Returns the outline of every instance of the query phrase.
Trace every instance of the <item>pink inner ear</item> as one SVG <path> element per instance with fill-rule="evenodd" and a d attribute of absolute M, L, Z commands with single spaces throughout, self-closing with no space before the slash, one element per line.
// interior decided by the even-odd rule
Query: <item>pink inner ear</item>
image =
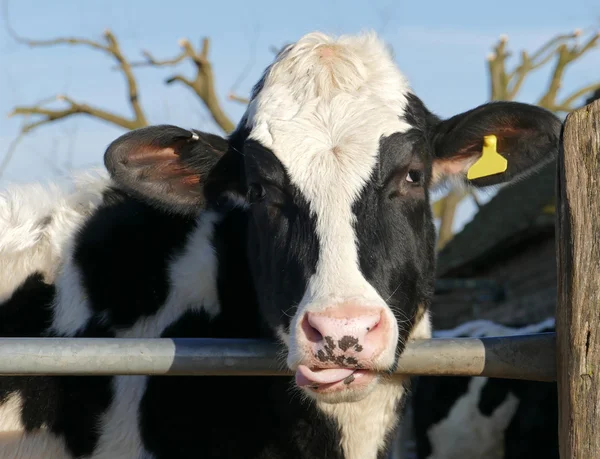
<path fill-rule="evenodd" d="M 161 166 L 162 164 L 172 162 L 178 158 L 178 156 L 174 148 L 170 147 L 166 147 L 164 148 L 144 148 L 139 150 L 132 154 L 128 155 L 128 161 L 134 165 L 152 165 L 153 163 L 157 166 Z"/>
<path fill-rule="evenodd" d="M 128 158 L 131 166 L 140 170 L 146 180 L 154 182 L 162 183 L 176 189 L 187 190 L 186 193 L 190 192 L 200 184 L 201 178 L 197 171 L 192 170 L 184 166 L 180 161 L 181 159 L 176 148 L 168 147 L 163 148 L 150 146 L 145 148 L 138 149 L 135 153 L 130 154 Z"/>
<path fill-rule="evenodd" d="M 182 184 L 190 186 L 197 185 L 200 183 L 200 176 L 197 174 L 192 174 L 188 172 L 188 174 L 184 176 L 181 180 Z"/>
<path fill-rule="evenodd" d="M 478 157 L 477 155 L 465 156 L 453 157 L 445 159 L 438 159 L 434 160 L 432 168 L 432 183 L 434 184 L 449 176 L 462 176 L 466 175 L 470 167 L 477 161 Z"/>

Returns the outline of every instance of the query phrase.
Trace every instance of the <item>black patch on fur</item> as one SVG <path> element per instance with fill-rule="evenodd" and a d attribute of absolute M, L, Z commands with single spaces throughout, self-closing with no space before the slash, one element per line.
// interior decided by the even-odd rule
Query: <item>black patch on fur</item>
<path fill-rule="evenodd" d="M 55 409 L 55 416 L 50 428 L 54 433 L 64 436 L 68 448 L 76 458 L 89 455 L 95 450 L 99 437 L 98 424 L 102 415 L 110 406 L 113 395 L 112 384 L 112 376 L 68 376 L 52 378 L 54 392 L 48 400 L 54 403 Z M 34 410 L 39 413 L 40 407 L 35 405 Z"/>
<path fill-rule="evenodd" d="M 490 378 L 482 388 L 478 404 L 479 411 L 486 416 L 490 416 L 507 398 L 511 394 L 519 399 L 517 409 L 505 433 L 504 441 L 505 445 L 505 457 L 512 459 L 541 459 L 545 458 L 554 459 L 559 459 L 558 438 L 558 409 L 557 386 L 556 382 L 544 382 Z M 546 328 L 537 333 L 555 332 L 555 328 Z"/>
<path fill-rule="evenodd" d="M 439 117 L 429 111 L 421 99 L 412 93 L 408 93 L 406 97 L 407 99 L 407 104 L 405 108 L 404 117 L 405 121 L 426 138 L 430 137 L 435 126 L 441 121 Z"/>
<path fill-rule="evenodd" d="M 40 337 L 51 324 L 52 318 L 51 304 L 55 294 L 55 285 L 45 284 L 43 273 L 37 272 L 28 276 L 22 284 L 15 290 L 11 296 L 0 305 L 0 337 Z"/>
<path fill-rule="evenodd" d="M 10 298 L 0 305 L 0 337 L 31 337 L 35 338 L 46 336 L 46 331 L 51 324 L 52 318 L 51 304 L 55 294 L 55 287 L 44 282 L 43 274 L 37 272 L 30 275 L 14 292 Z M 26 430 L 33 430 L 54 417 L 56 409 L 53 395 L 51 378 L 43 377 L 16 377 L 6 376 L 0 378 L 0 406 L 12 395 L 17 393 L 23 401 L 21 420 Z"/>
<path fill-rule="evenodd" d="M 302 402 L 292 389 L 293 377 L 159 377 L 148 378 L 147 388 L 140 405 L 140 429 L 145 448 L 158 459 L 186 459 L 190 457 L 209 457 L 213 459 L 240 457 L 268 459 L 301 458 L 343 459 L 339 444 L 339 429 L 335 422 L 318 413 L 311 403 Z M 272 330 L 261 321 L 247 265 L 240 261 L 240 255 L 246 252 L 245 215 L 241 210 L 230 213 L 216 228 L 213 240 L 219 262 L 218 277 L 218 291 L 221 304 L 220 313 L 212 319 L 204 311 L 189 311 L 163 332 L 162 337 L 247 338 L 274 338 Z M 231 287 L 231 279 L 235 279 L 235 288 Z"/>
<path fill-rule="evenodd" d="M 158 459 L 187 459 L 191 457 L 208 457 L 212 459 L 227 459 L 235 457 L 270 459 L 296 458 L 301 459 L 343 459 L 339 444 L 339 430 L 334 421 L 325 417 L 317 411 L 312 403 L 303 402 L 291 389 L 293 380 L 289 377 L 212 377 L 150 377 L 140 407 L 141 432 L 145 448 Z M 216 318 L 211 320 L 205 312 L 189 312 L 165 331 L 162 337 L 233 337 L 229 321 Z M 239 308 L 239 304 L 225 307 Z M 248 330 L 244 330 L 244 337 L 248 337 Z"/>
<path fill-rule="evenodd" d="M 0 405 L 12 395 L 18 394 L 22 401 L 21 421 L 26 431 L 31 432 L 45 425 L 54 433 L 64 438 L 68 449 L 76 457 L 81 457 L 92 453 L 99 438 L 97 427 L 100 417 L 108 407 L 112 399 L 111 376 L 94 377 L 55 376 L 0 377 Z M 57 337 L 48 331 L 52 318 L 52 303 L 55 293 L 55 286 L 44 283 L 41 273 L 34 273 L 14 292 L 10 299 L 0 306 L 0 337 Z M 115 337 L 104 325 L 93 320 L 75 337 Z"/>
<path fill-rule="evenodd" d="M 176 215 L 167 215 L 117 189 L 110 189 L 104 193 L 104 202 L 82 228 L 77 237 L 73 259 L 81 271 L 83 288 L 87 293 L 92 311 L 101 316 L 116 329 L 129 328 L 142 317 L 154 314 L 164 303 L 169 293 L 168 268 L 170 260 L 180 252 L 195 224 L 194 219 Z"/>
<path fill-rule="evenodd" d="M 505 433 L 505 457 L 512 459 L 559 459 L 558 434 L 558 411 L 557 384 L 553 382 L 519 381 L 514 381 L 512 392 L 519 400 L 519 405 Z M 501 380 L 489 380 L 495 384 Z"/>
<path fill-rule="evenodd" d="M 413 325 L 413 321 L 420 305 L 428 306 L 433 293 L 435 230 L 428 200 L 427 182 L 430 171 L 430 163 L 423 134 L 416 129 L 403 134 L 395 134 L 381 140 L 380 145 L 379 163 L 353 207 L 360 265 L 361 272 L 378 293 L 391 307 L 396 317 L 399 329 L 398 354 L 403 350 L 403 345 Z M 412 169 L 422 171 L 423 178 L 421 183 L 408 183 L 405 178 Z"/>
<path fill-rule="evenodd" d="M 309 279 L 315 272 L 319 256 L 319 243 L 316 232 L 316 221 L 304 196 L 291 182 L 285 168 L 272 152 L 253 141 L 247 141 L 244 146 L 245 176 L 247 185 L 254 183 L 260 184 L 265 190 L 265 198 L 259 202 L 252 204 L 248 214 L 248 258 L 261 311 L 267 321 L 273 328 L 282 324 L 287 330 L 291 318 L 295 313 L 295 305 L 299 303 L 305 291 Z"/>

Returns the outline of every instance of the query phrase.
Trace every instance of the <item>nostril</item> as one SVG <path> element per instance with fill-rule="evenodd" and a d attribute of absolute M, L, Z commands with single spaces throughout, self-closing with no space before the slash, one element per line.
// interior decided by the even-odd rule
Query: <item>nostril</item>
<path fill-rule="evenodd" d="M 379 326 L 381 322 L 381 316 L 379 315 L 378 317 L 374 317 L 372 320 L 372 323 L 367 324 L 366 329 L 367 333 L 370 333 L 375 331 Z"/>
<path fill-rule="evenodd" d="M 304 318 L 302 321 L 302 329 L 307 340 L 311 342 L 316 343 L 323 341 L 323 336 L 313 323 L 311 323 L 311 314 L 309 313 L 304 316 Z"/>

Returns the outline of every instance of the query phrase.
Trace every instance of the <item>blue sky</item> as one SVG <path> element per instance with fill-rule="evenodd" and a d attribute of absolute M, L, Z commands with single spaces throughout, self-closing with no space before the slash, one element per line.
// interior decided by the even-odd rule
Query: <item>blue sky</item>
<path fill-rule="evenodd" d="M 39 39 L 68 35 L 98 38 L 107 26 L 116 34 L 126 55 L 133 59 L 139 57 L 141 49 L 148 49 L 157 57 L 171 57 L 179 52 L 177 40 L 185 36 L 197 44 L 204 35 L 212 38 L 211 58 L 217 78 L 217 89 L 222 99 L 234 87 L 236 93 L 246 95 L 272 57 L 270 46 L 280 46 L 314 29 L 334 33 L 351 33 L 366 29 L 375 29 L 392 45 L 398 63 L 417 93 L 435 113 L 447 117 L 487 101 L 488 93 L 485 57 L 501 34 L 507 34 L 512 48 L 532 50 L 557 33 L 600 26 L 600 4 L 595 0 L 506 0 L 495 4 L 472 0 L 456 0 L 439 2 L 375 0 L 368 1 L 310 0 L 291 2 L 268 0 L 239 1 L 139 0 L 11 0 L 9 4 L 10 22 L 21 35 Z M 2 26 L 0 30 L 0 110 L 3 116 L 0 126 L 0 159 L 20 129 L 22 118 L 5 118 L 13 106 L 30 104 L 64 92 L 76 100 L 130 115 L 122 75 L 111 69 L 113 62 L 97 52 L 85 48 L 63 47 L 31 49 L 12 40 Z M 58 168 L 100 165 L 106 145 L 125 131 L 100 121 L 82 117 L 72 118 L 37 129 L 21 142 L 0 184 L 52 178 Z M 217 132 L 200 103 L 185 86 L 164 86 L 163 81 L 174 70 L 145 68 L 136 70 L 143 107 L 151 123 L 170 123 Z M 594 51 L 568 71 L 563 90 L 565 94 L 600 77 L 600 51 Z M 547 79 L 547 71 L 533 74 L 524 87 L 518 100 L 534 103 Z M 243 106 L 235 102 L 223 101 L 224 110 L 236 122 L 243 112 Z M 190 67 L 183 66 L 178 71 L 192 75 Z"/>

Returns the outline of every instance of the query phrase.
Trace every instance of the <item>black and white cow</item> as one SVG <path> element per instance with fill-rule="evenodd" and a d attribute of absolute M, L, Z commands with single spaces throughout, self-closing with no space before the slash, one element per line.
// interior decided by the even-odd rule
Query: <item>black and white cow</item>
<path fill-rule="evenodd" d="M 480 377 L 422 377 L 418 378 L 411 403 L 413 414 L 413 425 L 418 459 L 558 459 L 558 404 L 556 383 Z M 469 337 L 506 336 L 554 332 L 554 319 L 550 318 L 537 324 L 508 326 L 482 320 L 465 323 L 453 330 L 445 330 L 434 333 L 434 337 Z"/>
<path fill-rule="evenodd" d="M 31 274 L 36 272 L 43 277 L 45 282 L 50 284 L 54 282 L 66 242 L 71 234 L 102 200 L 102 192 L 108 182 L 106 171 L 97 170 L 75 175 L 61 185 L 51 184 L 44 186 L 40 184 L 12 185 L 0 192 L 0 264 L 2 275 L 0 275 L 0 302 L 6 300 L 13 292 Z"/>
<path fill-rule="evenodd" d="M 35 274 L 0 307 L 0 335 L 91 337 L 176 337 L 265 338 L 279 340 L 285 362 L 296 377 L 13 377 L 0 379 L 0 457 L 32 457 L 113 459 L 242 458 L 290 458 L 382 459 L 397 425 L 408 378 L 391 374 L 408 339 L 430 337 L 428 309 L 434 286 L 434 226 L 429 203 L 430 189 L 447 178 L 466 184 L 466 170 L 480 158 L 484 135 L 497 135 L 499 151 L 509 159 L 507 172 L 471 182 L 476 186 L 495 184 L 523 176 L 556 156 L 561 123 L 553 114 L 534 106 L 510 102 L 486 104 L 444 120 L 432 114 L 410 88 L 385 45 L 373 34 L 335 38 L 312 32 L 281 52 L 254 88 L 249 108 L 229 139 L 173 126 L 154 126 L 127 133 L 110 144 L 104 158 L 111 179 L 96 210 L 71 234 L 55 282 L 48 286 Z"/>

